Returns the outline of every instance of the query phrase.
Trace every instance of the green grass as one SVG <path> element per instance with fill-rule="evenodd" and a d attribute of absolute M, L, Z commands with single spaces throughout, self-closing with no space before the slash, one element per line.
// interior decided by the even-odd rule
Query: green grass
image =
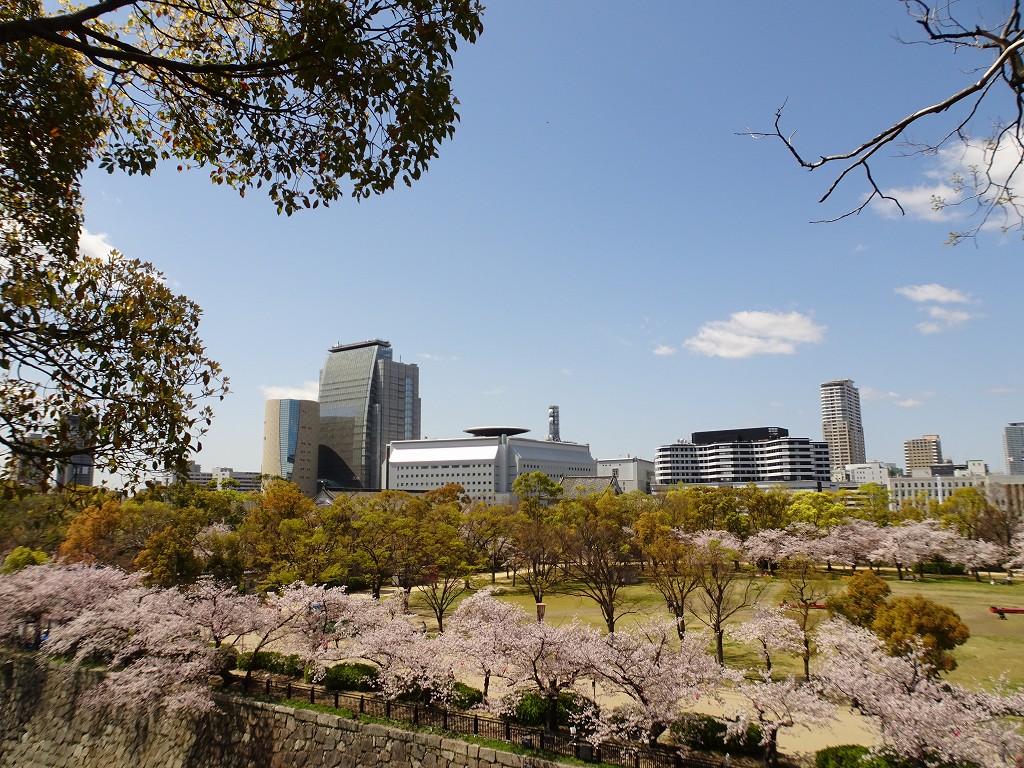
<path fill-rule="evenodd" d="M 1024 658 L 1024 614 L 1010 614 L 1004 622 L 988 610 L 990 606 L 1024 607 L 1024 582 L 1010 586 L 976 581 L 970 576 L 928 576 L 922 581 L 900 581 L 885 574 L 894 596 L 918 594 L 953 608 L 970 628 L 972 638 L 955 652 L 959 667 L 947 676 L 950 681 L 967 686 L 983 685 L 1003 674 L 1013 686 L 1024 687 L 1024 665 L 1017 660 Z M 617 625 L 617 629 L 627 629 L 639 622 L 667 620 L 669 615 L 659 594 L 648 585 L 642 584 L 623 589 L 625 613 Z M 571 621 L 574 617 L 600 630 L 605 630 L 604 621 L 596 604 L 589 599 L 559 594 L 548 594 L 545 599 L 547 622 L 558 624 Z M 764 663 L 755 647 L 730 642 L 727 635 L 725 647 L 726 664 L 733 668 L 759 669 Z M 532 596 L 524 586 L 511 587 L 509 580 L 497 584 L 500 598 L 519 605 L 531 616 L 535 615 L 535 604 Z M 802 674 L 802 661 L 791 653 L 773 656 L 773 671 L 779 675 Z M 760 604 L 776 604 L 783 599 L 785 585 L 778 580 L 765 579 L 760 596 Z M 432 627 L 432 618 L 414 598 L 410 606 Z M 843 589 L 843 578 L 848 572 L 837 571 L 833 576 L 835 592 Z M 700 630 L 704 626 L 692 616 L 687 615 L 687 630 Z M 817 611 L 813 616 L 819 621 L 828 618 L 827 611 Z M 750 614 L 744 610 L 733 619 L 740 622 Z"/>

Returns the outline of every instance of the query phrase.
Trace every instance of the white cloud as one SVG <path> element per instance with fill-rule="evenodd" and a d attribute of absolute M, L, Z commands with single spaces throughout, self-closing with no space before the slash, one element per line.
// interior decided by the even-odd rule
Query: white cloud
<path fill-rule="evenodd" d="M 683 343 L 686 348 L 699 354 L 736 359 L 761 354 L 794 354 L 798 345 L 812 343 L 821 343 L 826 327 L 817 325 L 808 317 L 798 312 L 787 313 L 755 311 L 740 311 L 732 314 L 728 320 L 711 321 L 702 326 L 696 335 Z"/>
<path fill-rule="evenodd" d="M 673 347 L 662 344 L 658 344 L 653 351 L 654 354 L 658 356 L 670 356 L 675 354 L 677 350 Z"/>
<path fill-rule="evenodd" d="M 1020 391 L 1020 388 L 1009 386 L 996 386 L 984 390 L 986 394 L 1014 394 Z"/>
<path fill-rule="evenodd" d="M 923 174 L 926 180 L 919 184 L 901 188 L 886 189 L 885 193 L 898 199 L 906 215 L 912 218 L 936 222 L 946 222 L 967 218 L 975 212 L 973 201 L 986 208 L 994 193 L 999 193 L 1008 182 L 1010 192 L 1016 200 L 1024 193 L 1019 172 L 1020 151 L 1015 139 L 1010 137 L 1000 143 L 995 149 L 986 140 L 969 140 L 950 144 L 936 154 L 931 165 Z M 982 229 L 995 229 L 1021 225 L 1021 215 L 1011 206 L 1001 206 L 983 224 Z M 884 200 L 873 200 L 872 208 L 886 218 L 898 218 L 902 213 L 894 203 Z M 974 195 L 985 191 L 974 187 L 971 181 L 976 178 L 983 187 L 991 182 L 993 188 L 976 200 Z"/>
<path fill-rule="evenodd" d="M 439 362 L 456 361 L 460 358 L 456 356 L 444 356 L 425 353 L 418 353 L 418 357 L 425 360 Z"/>
<path fill-rule="evenodd" d="M 928 303 L 920 309 L 927 314 L 929 319 L 916 325 L 918 332 L 924 335 L 939 333 L 953 329 L 973 319 L 976 315 L 961 309 L 953 309 L 939 305 L 972 302 L 971 297 L 959 290 L 946 287 L 935 283 L 919 285 L 910 285 L 894 289 L 896 293 L 916 303 Z"/>
<path fill-rule="evenodd" d="M 914 408 L 919 407 L 923 405 L 923 401 L 911 397 L 903 400 L 898 400 L 893 403 L 897 406 L 904 408 Z"/>
<path fill-rule="evenodd" d="M 109 235 L 105 233 L 92 233 L 82 227 L 79 240 L 79 249 L 82 254 L 88 257 L 99 259 L 108 259 L 114 247 L 108 240 Z"/>
<path fill-rule="evenodd" d="M 905 297 L 914 302 L 959 303 L 971 303 L 970 297 L 959 290 L 945 287 L 935 283 L 921 285 L 910 285 L 894 289 L 896 293 Z"/>
<path fill-rule="evenodd" d="M 965 323 L 975 316 L 962 310 L 953 310 L 942 307 L 932 306 L 927 311 L 932 320 L 920 323 L 916 326 L 919 332 L 925 335 L 950 330 Z"/>
<path fill-rule="evenodd" d="M 490 396 L 499 396 L 505 394 L 507 390 L 504 386 L 499 386 L 499 387 L 489 390 L 484 391 L 482 394 Z"/>
<path fill-rule="evenodd" d="M 566 367 L 561 369 L 562 374 L 565 376 L 572 376 L 572 370 Z"/>
<path fill-rule="evenodd" d="M 318 392 L 319 386 L 317 381 L 306 381 L 297 387 L 265 385 L 259 387 L 266 399 L 281 399 L 318 400 Z"/>
<path fill-rule="evenodd" d="M 898 398 L 899 394 L 894 391 L 882 391 L 869 387 L 860 387 L 860 393 L 862 400 L 873 401 L 889 400 Z"/>

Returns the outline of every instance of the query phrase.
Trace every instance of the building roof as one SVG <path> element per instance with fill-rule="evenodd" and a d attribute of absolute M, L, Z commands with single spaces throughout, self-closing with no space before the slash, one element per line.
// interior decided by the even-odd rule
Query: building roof
<path fill-rule="evenodd" d="M 418 447 L 412 448 L 400 447 L 393 445 L 389 460 L 391 464 L 430 463 L 442 461 L 492 461 L 497 457 L 498 443 L 461 445 L 446 447 Z"/>
<path fill-rule="evenodd" d="M 595 493 L 600 493 L 609 488 L 617 495 L 623 492 L 616 477 L 612 475 L 604 476 L 567 476 L 562 477 L 559 482 L 566 496 L 572 498 L 589 495 Z"/>

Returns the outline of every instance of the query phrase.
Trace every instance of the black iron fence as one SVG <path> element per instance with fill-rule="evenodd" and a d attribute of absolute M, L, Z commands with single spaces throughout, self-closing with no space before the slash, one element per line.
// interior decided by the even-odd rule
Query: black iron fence
<path fill-rule="evenodd" d="M 306 700 L 313 704 L 347 709 L 355 713 L 425 727 L 431 727 L 458 734 L 479 736 L 557 755 L 633 768 L 723 768 L 729 761 L 682 754 L 676 749 L 614 743 L 590 744 L 569 731 L 553 732 L 517 724 L 508 719 L 486 714 L 453 710 L 414 703 L 391 701 L 377 695 L 331 691 L 321 686 L 269 678 L 262 680 L 238 678 L 231 685 L 250 693 L 260 693 L 268 697 Z"/>

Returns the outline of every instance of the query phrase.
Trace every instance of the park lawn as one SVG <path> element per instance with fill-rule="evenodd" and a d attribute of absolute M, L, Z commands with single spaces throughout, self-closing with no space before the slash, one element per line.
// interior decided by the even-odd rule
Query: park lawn
<path fill-rule="evenodd" d="M 917 594 L 952 607 L 972 631 L 970 640 L 954 651 L 959 667 L 945 677 L 952 682 L 968 686 L 982 684 L 1003 675 L 1015 687 L 1024 686 L 1024 614 L 1009 614 L 1005 622 L 989 611 L 989 606 L 1024 607 L 1024 582 L 1010 586 L 976 581 L 970 577 L 928 575 L 923 582 L 886 578 L 894 595 L 910 596 Z M 624 589 L 625 613 L 617 624 L 617 629 L 627 629 L 639 623 L 669 620 L 669 615 L 660 596 L 650 585 L 640 584 Z M 556 624 L 566 623 L 575 618 L 603 632 L 605 625 L 597 605 L 589 599 L 561 594 L 550 594 L 545 597 L 546 610 L 545 621 Z M 757 648 L 731 641 L 727 634 L 725 645 L 725 662 L 730 668 L 754 671 L 763 667 L 763 660 Z M 496 593 L 500 598 L 519 605 L 531 616 L 535 615 L 535 602 L 526 588 L 499 581 Z M 803 675 L 802 661 L 795 654 L 776 654 L 772 659 L 774 676 Z M 764 579 L 758 602 L 764 605 L 777 604 L 785 598 L 785 583 L 775 579 Z M 431 628 L 435 625 L 429 613 L 414 594 L 410 606 Z M 687 631 L 699 631 L 704 627 L 692 614 L 686 618 Z M 844 571 L 834 573 L 833 593 L 843 590 Z M 750 614 L 748 609 L 735 616 L 734 621 L 742 621 Z M 823 610 L 813 614 L 820 621 L 828 618 L 828 612 Z"/>
<path fill-rule="evenodd" d="M 951 682 L 968 686 L 985 682 L 1005 674 L 1008 681 L 1016 687 L 1024 686 L 1024 614 L 1008 614 L 1005 622 L 989 610 L 990 606 L 1024 608 L 1024 585 L 1017 583 L 1011 586 L 976 581 L 969 577 L 951 577 L 929 576 L 917 582 L 889 580 L 893 595 L 910 596 L 917 594 L 952 607 L 971 630 L 971 638 L 963 645 L 953 651 L 959 667 L 946 676 Z"/>

